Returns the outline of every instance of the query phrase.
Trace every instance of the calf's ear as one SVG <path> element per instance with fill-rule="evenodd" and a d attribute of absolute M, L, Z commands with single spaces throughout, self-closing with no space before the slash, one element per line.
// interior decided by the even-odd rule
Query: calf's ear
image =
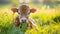
<path fill-rule="evenodd" d="M 35 13 L 37 11 L 35 10 L 37 9 L 34 8 L 30 9 L 31 14 L 32 13 Z"/>
<path fill-rule="evenodd" d="M 16 8 L 11 8 L 11 11 L 15 13 L 16 12 L 19 10 Z"/>

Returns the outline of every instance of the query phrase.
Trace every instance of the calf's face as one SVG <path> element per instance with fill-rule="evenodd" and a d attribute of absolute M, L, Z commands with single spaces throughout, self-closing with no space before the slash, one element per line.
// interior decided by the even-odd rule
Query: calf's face
<path fill-rule="evenodd" d="M 18 10 L 18 15 L 20 22 L 25 23 L 27 22 L 30 12 L 30 10 L 28 6 L 24 5 L 20 6 L 20 8 Z"/>
<path fill-rule="evenodd" d="M 17 10 L 17 8 L 13 8 L 11 9 L 14 13 L 17 12 L 18 14 L 19 21 L 22 23 L 26 23 L 28 20 L 30 13 L 33 13 L 37 10 L 33 8 L 34 9 L 31 9 L 27 6 L 25 5 L 20 6 Z"/>

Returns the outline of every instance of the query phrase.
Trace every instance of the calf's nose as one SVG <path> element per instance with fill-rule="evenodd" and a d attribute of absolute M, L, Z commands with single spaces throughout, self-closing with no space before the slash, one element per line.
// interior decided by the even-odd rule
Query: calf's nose
<path fill-rule="evenodd" d="M 26 23 L 27 21 L 27 19 L 25 18 L 21 18 L 21 22 L 23 23 Z"/>
<path fill-rule="evenodd" d="M 22 23 L 26 23 L 26 19 L 24 19 L 23 18 Z"/>

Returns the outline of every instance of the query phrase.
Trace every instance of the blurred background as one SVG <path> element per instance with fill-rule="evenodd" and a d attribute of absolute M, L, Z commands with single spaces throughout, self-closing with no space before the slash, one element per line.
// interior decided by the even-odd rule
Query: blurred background
<path fill-rule="evenodd" d="M 32 29 L 28 30 L 24 28 L 20 29 L 20 27 L 15 27 L 13 23 L 13 20 L 17 13 L 14 14 L 11 10 L 12 7 L 16 7 L 17 8 L 21 5 L 19 1 L 20 0 L 0 0 L 0 34 L 60 34 L 60 0 L 29 0 L 29 3 L 27 5 L 31 8 L 36 8 L 37 9 L 36 13 L 31 13 L 30 16 L 32 18 L 35 20 L 37 25 L 38 25 L 38 31 L 37 31 L 34 26 Z M 28 3 L 28 0 L 27 1 Z"/>

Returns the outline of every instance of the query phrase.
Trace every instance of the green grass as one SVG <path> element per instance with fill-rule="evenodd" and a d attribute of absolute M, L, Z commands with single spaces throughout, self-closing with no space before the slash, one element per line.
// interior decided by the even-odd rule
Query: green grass
<path fill-rule="evenodd" d="M 31 8 L 34 7 L 38 10 L 37 11 L 36 13 L 31 13 L 30 16 L 32 18 L 35 20 L 38 26 L 38 30 L 34 29 L 36 28 L 34 27 L 31 29 L 27 30 L 27 29 L 23 27 L 22 29 L 19 27 L 15 27 L 13 23 L 13 19 L 16 15 L 16 12 L 14 15 L 13 12 L 10 10 L 11 6 L 7 6 L 3 7 L 0 8 L 0 34 L 60 34 L 60 22 L 56 23 L 53 19 L 58 16 L 60 16 L 60 10 L 59 6 L 58 6 L 54 8 L 46 8 L 45 6 L 41 5 L 41 9 L 39 5 L 35 6 L 31 4 L 30 6 Z M 59 9 L 59 10 L 58 11 L 58 9 Z"/>

